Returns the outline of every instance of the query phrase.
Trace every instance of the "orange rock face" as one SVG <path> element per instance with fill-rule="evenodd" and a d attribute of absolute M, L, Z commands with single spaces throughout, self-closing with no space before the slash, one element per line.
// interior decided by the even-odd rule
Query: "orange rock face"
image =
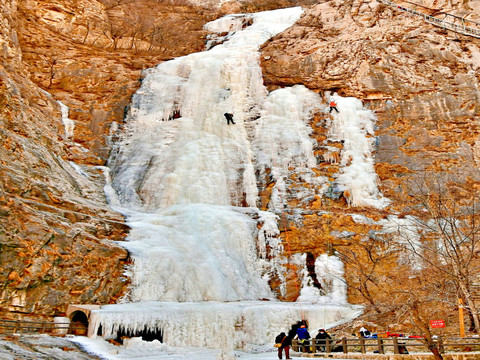
<path fill-rule="evenodd" d="M 478 187 L 480 176 L 478 169 L 478 149 L 480 110 L 479 104 L 480 58 L 480 39 L 462 35 L 425 23 L 421 18 L 412 16 L 376 1 L 354 1 L 350 2 L 328 1 L 311 7 L 295 25 L 265 44 L 262 49 L 262 65 L 266 85 L 271 89 L 302 84 L 326 97 L 331 91 L 343 96 L 354 96 L 375 112 L 377 119 L 375 161 L 375 168 L 380 180 L 379 188 L 392 202 L 386 212 L 367 208 L 349 208 L 344 199 L 315 199 L 304 211 L 315 209 L 315 213 L 303 216 L 304 222 L 294 227 L 288 235 L 291 253 L 311 252 L 315 256 L 332 248 L 354 253 L 362 257 L 362 240 L 372 240 L 371 236 L 380 227 L 353 222 L 351 214 L 362 215 L 370 219 L 379 220 L 393 213 L 406 215 L 413 194 L 412 179 L 422 179 L 427 173 L 431 176 L 454 174 L 454 186 L 465 194 Z M 478 2 L 448 2 L 417 1 L 418 4 L 478 22 L 480 15 Z M 353 277 L 355 264 L 345 262 L 349 286 L 349 302 L 368 304 L 366 295 Z M 320 148 L 315 154 L 327 161 L 318 164 L 318 174 L 333 178 L 338 171 L 336 155 L 328 154 L 328 159 Z M 331 145 L 325 135 L 325 114 L 318 114 L 311 124 L 319 145 Z M 375 269 L 375 277 L 388 279 L 388 271 L 394 272 L 398 264 L 391 263 Z M 384 303 L 389 296 L 378 291 L 378 303 Z M 343 145 L 336 144 L 340 152 Z"/>
<path fill-rule="evenodd" d="M 108 139 L 112 122 L 121 122 L 130 97 L 140 84 L 141 70 L 155 65 L 165 59 L 203 49 L 203 25 L 212 15 L 184 5 L 157 6 L 156 21 L 151 23 L 155 1 L 139 2 L 134 9 L 105 1 L 14 1 L 0 4 L 0 42 L 2 46 L 0 69 L 0 134 L 1 138 L 0 223 L 0 281 L 3 285 L 0 295 L 0 308 L 8 314 L 35 315 L 55 315 L 64 313 L 69 303 L 90 303 L 103 304 L 113 302 L 124 294 L 128 282 L 122 275 L 129 260 L 127 252 L 111 240 L 123 240 L 127 231 L 123 217 L 108 207 L 103 190 L 104 181 L 103 166 L 109 153 Z M 70 133 L 62 117 L 60 101 L 69 108 Z M 171 25 L 182 26 L 184 35 L 181 39 L 173 38 L 179 30 Z M 143 25 L 143 32 L 131 33 L 132 27 Z"/>

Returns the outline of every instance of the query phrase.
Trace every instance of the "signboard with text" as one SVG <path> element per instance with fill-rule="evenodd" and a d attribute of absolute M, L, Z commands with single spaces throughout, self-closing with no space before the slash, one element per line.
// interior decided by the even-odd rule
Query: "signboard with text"
<path fill-rule="evenodd" d="M 431 328 L 441 328 L 445 327 L 445 325 L 444 320 L 440 320 L 442 319 L 438 320 L 430 320 L 430 324 Z"/>

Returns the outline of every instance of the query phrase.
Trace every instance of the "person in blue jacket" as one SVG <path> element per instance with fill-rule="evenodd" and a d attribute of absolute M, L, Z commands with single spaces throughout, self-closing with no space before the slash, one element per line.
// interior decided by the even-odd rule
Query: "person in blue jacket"
<path fill-rule="evenodd" d="M 304 352 L 310 348 L 308 348 L 309 344 L 309 340 L 311 337 L 305 324 L 303 324 L 297 329 L 296 334 L 296 336 L 298 340 L 301 345 Z"/>

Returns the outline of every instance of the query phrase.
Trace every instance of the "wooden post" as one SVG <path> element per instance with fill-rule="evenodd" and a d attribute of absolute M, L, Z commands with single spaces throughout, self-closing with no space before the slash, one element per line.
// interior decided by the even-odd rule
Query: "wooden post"
<path fill-rule="evenodd" d="M 292 342 L 292 349 L 293 351 L 297 351 L 298 352 L 299 350 L 298 341 L 297 339 L 293 339 Z"/>
<path fill-rule="evenodd" d="M 440 353 L 441 354 L 445 353 L 445 350 L 442 337 L 439 337 L 438 340 L 438 349 Z"/>
<path fill-rule="evenodd" d="M 463 305 L 463 301 L 460 297 L 458 300 L 459 314 L 459 321 L 460 333 L 460 337 L 465 337 L 465 329 L 464 320 Z"/>
<path fill-rule="evenodd" d="M 343 337 L 342 340 L 343 353 L 347 354 L 348 352 L 347 341 L 345 337 Z"/>
<path fill-rule="evenodd" d="M 316 353 L 317 345 L 317 340 L 314 338 L 312 338 L 311 341 L 312 342 L 311 349 L 312 353 Z"/>
<path fill-rule="evenodd" d="M 17 333 L 18 329 L 20 325 L 20 321 L 18 320 L 16 320 L 15 323 L 13 331 L 13 333 Z"/>
<path fill-rule="evenodd" d="M 326 343 L 326 350 L 325 348 L 326 353 L 330 353 L 331 351 L 331 346 L 332 342 L 331 339 L 327 338 L 325 339 Z"/>
<path fill-rule="evenodd" d="M 398 354 L 400 353 L 398 344 L 398 340 L 397 337 L 393 337 L 392 340 L 393 340 L 394 354 Z"/>
<path fill-rule="evenodd" d="M 384 354 L 385 352 L 384 353 L 383 339 L 381 338 L 377 338 L 378 350 L 379 354 Z"/>
<path fill-rule="evenodd" d="M 360 341 L 361 353 L 364 354 L 366 353 L 365 340 L 363 337 L 359 339 L 361 340 Z"/>

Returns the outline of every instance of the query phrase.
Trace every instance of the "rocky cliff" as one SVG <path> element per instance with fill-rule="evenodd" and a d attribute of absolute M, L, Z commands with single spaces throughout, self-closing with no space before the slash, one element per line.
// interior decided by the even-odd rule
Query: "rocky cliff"
<path fill-rule="evenodd" d="M 420 290 L 420 283 L 411 284 L 408 279 L 394 280 L 394 274 L 402 271 L 398 263 L 385 265 L 381 268 L 367 269 L 366 263 L 374 264 L 378 259 L 367 258 L 372 254 L 362 241 L 374 241 L 376 232 L 381 231 L 377 221 L 391 215 L 406 216 L 412 208 L 419 205 L 412 200 L 418 197 L 418 182 L 448 177 L 454 192 L 460 197 L 475 193 L 479 183 L 479 121 L 480 39 L 455 33 L 425 22 L 423 18 L 398 10 L 402 5 L 429 15 L 436 14 L 438 18 L 454 21 L 461 17 L 471 20 L 470 26 L 479 29 L 479 4 L 475 2 L 416 1 L 416 7 L 410 2 L 397 1 L 398 7 L 390 6 L 380 1 L 327 1 L 311 7 L 295 25 L 263 46 L 262 55 L 265 82 L 270 89 L 302 83 L 321 94 L 326 100 L 331 93 L 360 98 L 377 115 L 377 128 L 375 132 L 375 167 L 380 179 L 380 190 L 392 202 L 389 208 L 381 211 L 369 208 L 348 207 L 348 194 L 342 194 L 337 198 L 314 199 L 305 211 L 302 222 L 292 228 L 290 239 L 292 252 L 301 251 L 317 255 L 332 248 L 339 249 L 345 255 L 351 302 L 389 304 L 393 314 L 402 304 L 394 305 L 392 289 L 385 291 L 385 283 L 400 281 L 407 290 L 412 286 Z M 334 177 L 338 171 L 337 160 L 327 159 L 327 146 L 336 146 L 340 154 L 343 145 L 328 143 L 323 124 L 329 119 L 324 113 L 320 113 L 311 121 L 319 145 L 316 150 L 319 174 Z M 443 316 L 447 317 L 456 309 L 454 303 Z M 377 284 L 370 289 L 365 284 L 371 281 Z M 359 215 L 365 217 L 361 222 L 354 218 Z M 403 298 L 404 304 L 410 300 Z"/>
<path fill-rule="evenodd" d="M 270 88 L 301 83 L 325 96 L 334 92 L 344 96 L 354 96 L 362 100 L 377 116 L 375 167 L 381 181 L 380 186 L 384 195 L 393 200 L 392 209 L 400 211 L 405 207 L 405 191 L 408 187 L 404 180 L 411 174 L 454 172 L 458 174 L 457 185 L 467 191 L 480 180 L 478 171 L 479 157 L 479 119 L 480 39 L 461 35 L 426 23 L 422 18 L 412 16 L 376 1 L 328 1 L 311 8 L 297 24 L 263 46 L 262 64 L 266 83 Z M 452 14 L 467 15 L 474 21 L 480 17 L 478 4 L 461 2 L 436 3 L 435 7 Z M 320 145 L 324 141 L 319 128 L 317 135 Z M 424 1 L 425 6 L 433 7 L 432 2 Z"/>
<path fill-rule="evenodd" d="M 185 2 L 138 1 L 134 2 L 84 0 L 72 2 L 61 0 L 1 1 L 0 36 L 2 48 L 0 108 L 1 150 L 0 282 L 4 284 L 0 298 L 1 308 L 12 313 L 53 315 L 63 313 L 67 303 L 106 303 L 115 301 L 125 290 L 126 280 L 121 276 L 129 256 L 111 240 L 122 240 L 127 231 L 121 216 L 108 208 L 103 190 L 105 182 L 104 164 L 109 152 L 113 122 L 121 122 L 130 97 L 139 85 L 142 70 L 170 58 L 202 50 L 205 36 L 202 25 L 220 14 L 244 9 L 244 3 L 227 2 L 213 11 Z M 301 219 L 288 213 L 288 239 L 292 253 L 308 253 L 307 262 L 335 246 L 351 246 L 369 236 L 378 226 L 355 221 L 352 213 L 374 220 L 382 219 L 392 212 L 402 213 L 408 204 L 411 175 L 455 172 L 457 189 L 467 192 L 480 181 L 478 166 L 480 159 L 479 125 L 480 107 L 480 40 L 445 30 L 376 0 L 331 0 L 307 6 L 305 13 L 298 23 L 263 46 L 262 55 L 265 83 L 270 89 L 302 83 L 327 98 L 330 93 L 360 98 L 377 116 L 375 167 L 380 179 L 380 189 L 393 203 L 388 210 L 352 207 L 348 203 L 348 194 L 313 199 L 302 207 Z M 317 146 L 318 174 L 333 178 L 340 168 L 335 161 L 326 161 L 325 146 L 335 146 L 341 151 L 342 144 L 327 144 L 325 125 L 328 115 L 320 112 L 312 120 Z M 430 13 L 441 11 L 471 20 L 473 26 L 480 21 L 480 1 L 418 1 Z M 269 183 L 261 179 L 263 205 L 269 201 Z M 287 300 L 298 296 L 294 283 L 296 275 L 292 273 Z M 366 301 L 357 293 L 351 292 L 351 302 Z M 264 10 L 260 1 L 248 5 L 254 9 Z"/>
<path fill-rule="evenodd" d="M 133 17 L 128 23 L 138 26 L 151 18 L 138 18 L 149 2 L 140 2 L 135 11 L 116 3 L 89 1 L 61 1 L 2 1 L 0 14 L 1 68 L 0 125 L 2 141 L 1 154 L 0 281 L 3 285 L 0 297 L 1 310 L 9 313 L 54 315 L 64 313 L 67 303 L 110 303 L 123 294 L 126 282 L 123 273 L 128 257 L 126 251 L 111 240 L 123 240 L 127 230 L 122 216 L 112 211 L 107 204 L 103 188 L 107 175 L 103 166 L 109 152 L 110 123 L 121 120 L 130 97 L 140 83 L 142 69 L 153 66 L 165 59 L 199 50 L 203 47 L 202 26 L 210 16 L 184 5 L 157 5 L 157 18 L 170 18 L 149 32 L 150 38 L 131 33 L 126 27 L 125 13 Z M 173 22 L 185 28 L 185 37 L 172 44 L 172 29 L 166 30 Z"/>
<path fill-rule="evenodd" d="M 123 285 L 121 278 L 127 255 L 124 250 L 113 244 L 112 240 L 121 238 L 125 231 L 122 217 L 107 208 L 102 188 L 103 178 L 102 170 L 91 165 L 100 165 L 102 161 L 77 161 L 76 153 L 85 159 L 97 159 L 93 152 L 67 136 L 63 123 L 59 100 L 32 81 L 35 76 L 29 70 L 25 60 L 22 45 L 22 36 L 28 35 L 20 30 L 22 18 L 17 1 L 2 2 L 1 21 L 2 60 L 1 69 L 1 130 L 2 144 L 0 148 L 2 161 L 1 182 L 1 245 L 0 261 L 2 289 L 0 299 L 2 310 L 27 314 L 34 313 L 54 315 L 63 312 L 65 302 L 92 300 L 96 302 L 107 302 L 121 292 Z"/>

